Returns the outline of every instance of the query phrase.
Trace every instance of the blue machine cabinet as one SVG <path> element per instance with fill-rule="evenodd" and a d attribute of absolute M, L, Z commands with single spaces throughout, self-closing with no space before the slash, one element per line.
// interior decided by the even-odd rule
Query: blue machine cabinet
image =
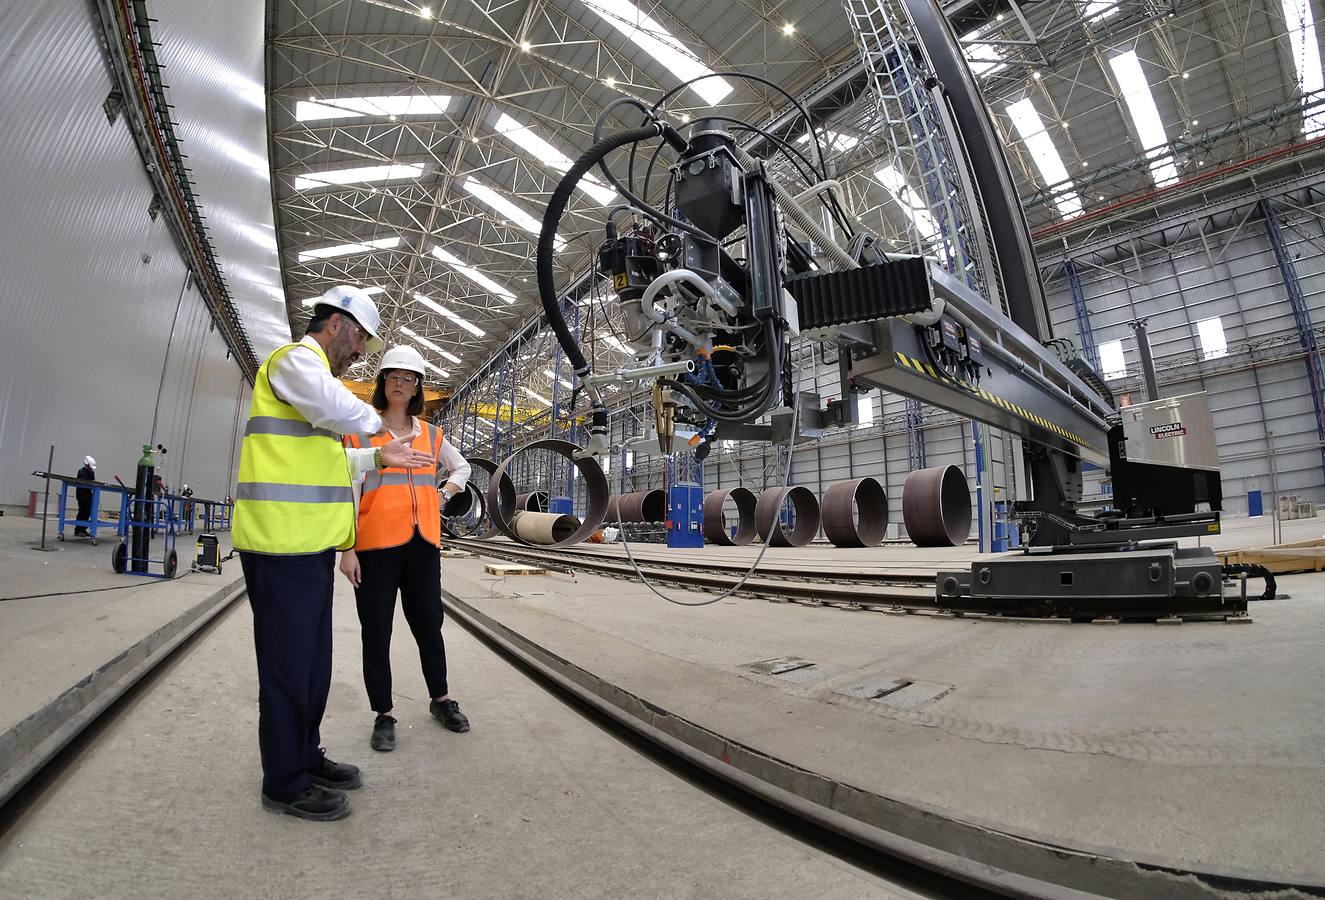
<path fill-rule="evenodd" d="M 670 485 L 668 492 L 668 504 L 666 541 L 669 548 L 703 548 L 703 487 L 696 482 L 678 482 Z"/>

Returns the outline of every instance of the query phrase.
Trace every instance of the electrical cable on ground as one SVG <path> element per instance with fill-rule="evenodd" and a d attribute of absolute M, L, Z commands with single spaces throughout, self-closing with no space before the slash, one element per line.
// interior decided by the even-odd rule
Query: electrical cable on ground
<path fill-rule="evenodd" d="M 737 582 L 717 596 L 705 600 L 690 602 L 676 599 L 663 593 L 650 582 L 635 559 L 630 549 L 621 517 L 620 504 L 617 503 L 617 520 L 618 532 L 628 560 L 641 583 L 659 598 L 678 606 L 697 607 L 711 605 L 731 596 L 741 589 L 748 579 L 753 576 L 769 547 L 771 534 L 765 537 L 761 549 L 749 568 Z M 792 395 L 792 420 L 790 434 L 787 441 L 787 457 L 783 480 L 783 488 L 791 487 L 790 478 L 796 435 L 799 423 L 799 404 Z M 780 523 L 775 522 L 773 527 L 780 527 Z"/>

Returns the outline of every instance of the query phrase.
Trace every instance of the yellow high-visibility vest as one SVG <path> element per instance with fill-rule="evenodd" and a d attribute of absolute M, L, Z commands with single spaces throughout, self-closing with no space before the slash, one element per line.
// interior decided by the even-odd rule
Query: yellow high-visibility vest
<path fill-rule="evenodd" d="M 290 349 L 307 344 L 290 343 L 274 350 L 258 371 L 243 440 L 234 509 L 232 544 L 238 550 L 275 555 L 316 554 L 331 548 L 346 549 L 355 544 L 355 511 L 350 471 L 340 435 L 325 429 L 314 428 L 294 407 L 276 397 L 269 381 L 269 368 Z M 330 372 L 330 363 L 319 345 L 313 348 Z"/>

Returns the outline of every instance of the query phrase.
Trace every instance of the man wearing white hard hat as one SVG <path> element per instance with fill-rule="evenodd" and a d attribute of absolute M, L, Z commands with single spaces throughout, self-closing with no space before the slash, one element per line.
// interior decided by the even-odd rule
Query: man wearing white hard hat
<path fill-rule="evenodd" d="M 377 307 L 361 288 L 338 285 L 318 299 L 303 340 L 276 348 L 258 370 L 243 440 L 233 522 L 233 546 L 239 551 L 253 614 L 259 686 L 259 741 L 263 771 L 262 803 L 265 808 L 310 820 L 331 821 L 348 815 L 350 807 L 343 791 L 361 786 L 359 769 L 330 761 L 321 748 L 319 730 L 330 686 L 332 593 L 336 550 L 353 547 L 356 539 L 352 478 L 359 472 L 387 466 L 409 470 L 429 465 L 433 460 L 412 448 L 408 437 L 361 451 L 342 448 L 341 435 L 381 431 L 382 419 L 373 408 L 359 400 L 337 379 L 361 356 L 384 349 Z"/>
<path fill-rule="evenodd" d="M 91 522 L 92 489 L 80 487 L 75 489 L 77 505 L 77 521 L 84 522 Z M 90 455 L 83 458 L 83 466 L 77 473 L 77 479 L 85 481 L 94 481 L 96 463 L 94 458 Z M 89 534 L 86 526 L 76 526 L 73 532 L 75 536 L 85 536 Z"/>

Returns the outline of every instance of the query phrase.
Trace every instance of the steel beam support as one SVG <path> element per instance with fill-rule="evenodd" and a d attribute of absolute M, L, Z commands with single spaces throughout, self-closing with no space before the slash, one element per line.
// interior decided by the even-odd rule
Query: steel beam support
<path fill-rule="evenodd" d="M 1076 319 L 1080 342 L 1080 348 L 1083 356 L 1095 372 L 1100 372 L 1100 364 L 1098 347 L 1094 337 L 1084 293 L 1075 266 L 1071 260 L 1066 260 L 1063 267 L 1065 276 L 1068 283 Z"/>
<path fill-rule="evenodd" d="M 1259 205 L 1267 235 L 1273 251 L 1293 314 L 1300 342 L 1306 353 L 1304 360 L 1307 368 L 1317 429 L 1318 438 L 1325 442 L 1325 399 L 1322 392 L 1325 387 L 1325 374 L 1322 370 L 1321 350 L 1316 337 L 1308 306 L 1304 297 L 1294 261 L 1285 244 L 1277 209 L 1272 201 L 1262 198 Z M 1322 472 L 1325 472 L 1325 447 L 1321 449 Z"/>

